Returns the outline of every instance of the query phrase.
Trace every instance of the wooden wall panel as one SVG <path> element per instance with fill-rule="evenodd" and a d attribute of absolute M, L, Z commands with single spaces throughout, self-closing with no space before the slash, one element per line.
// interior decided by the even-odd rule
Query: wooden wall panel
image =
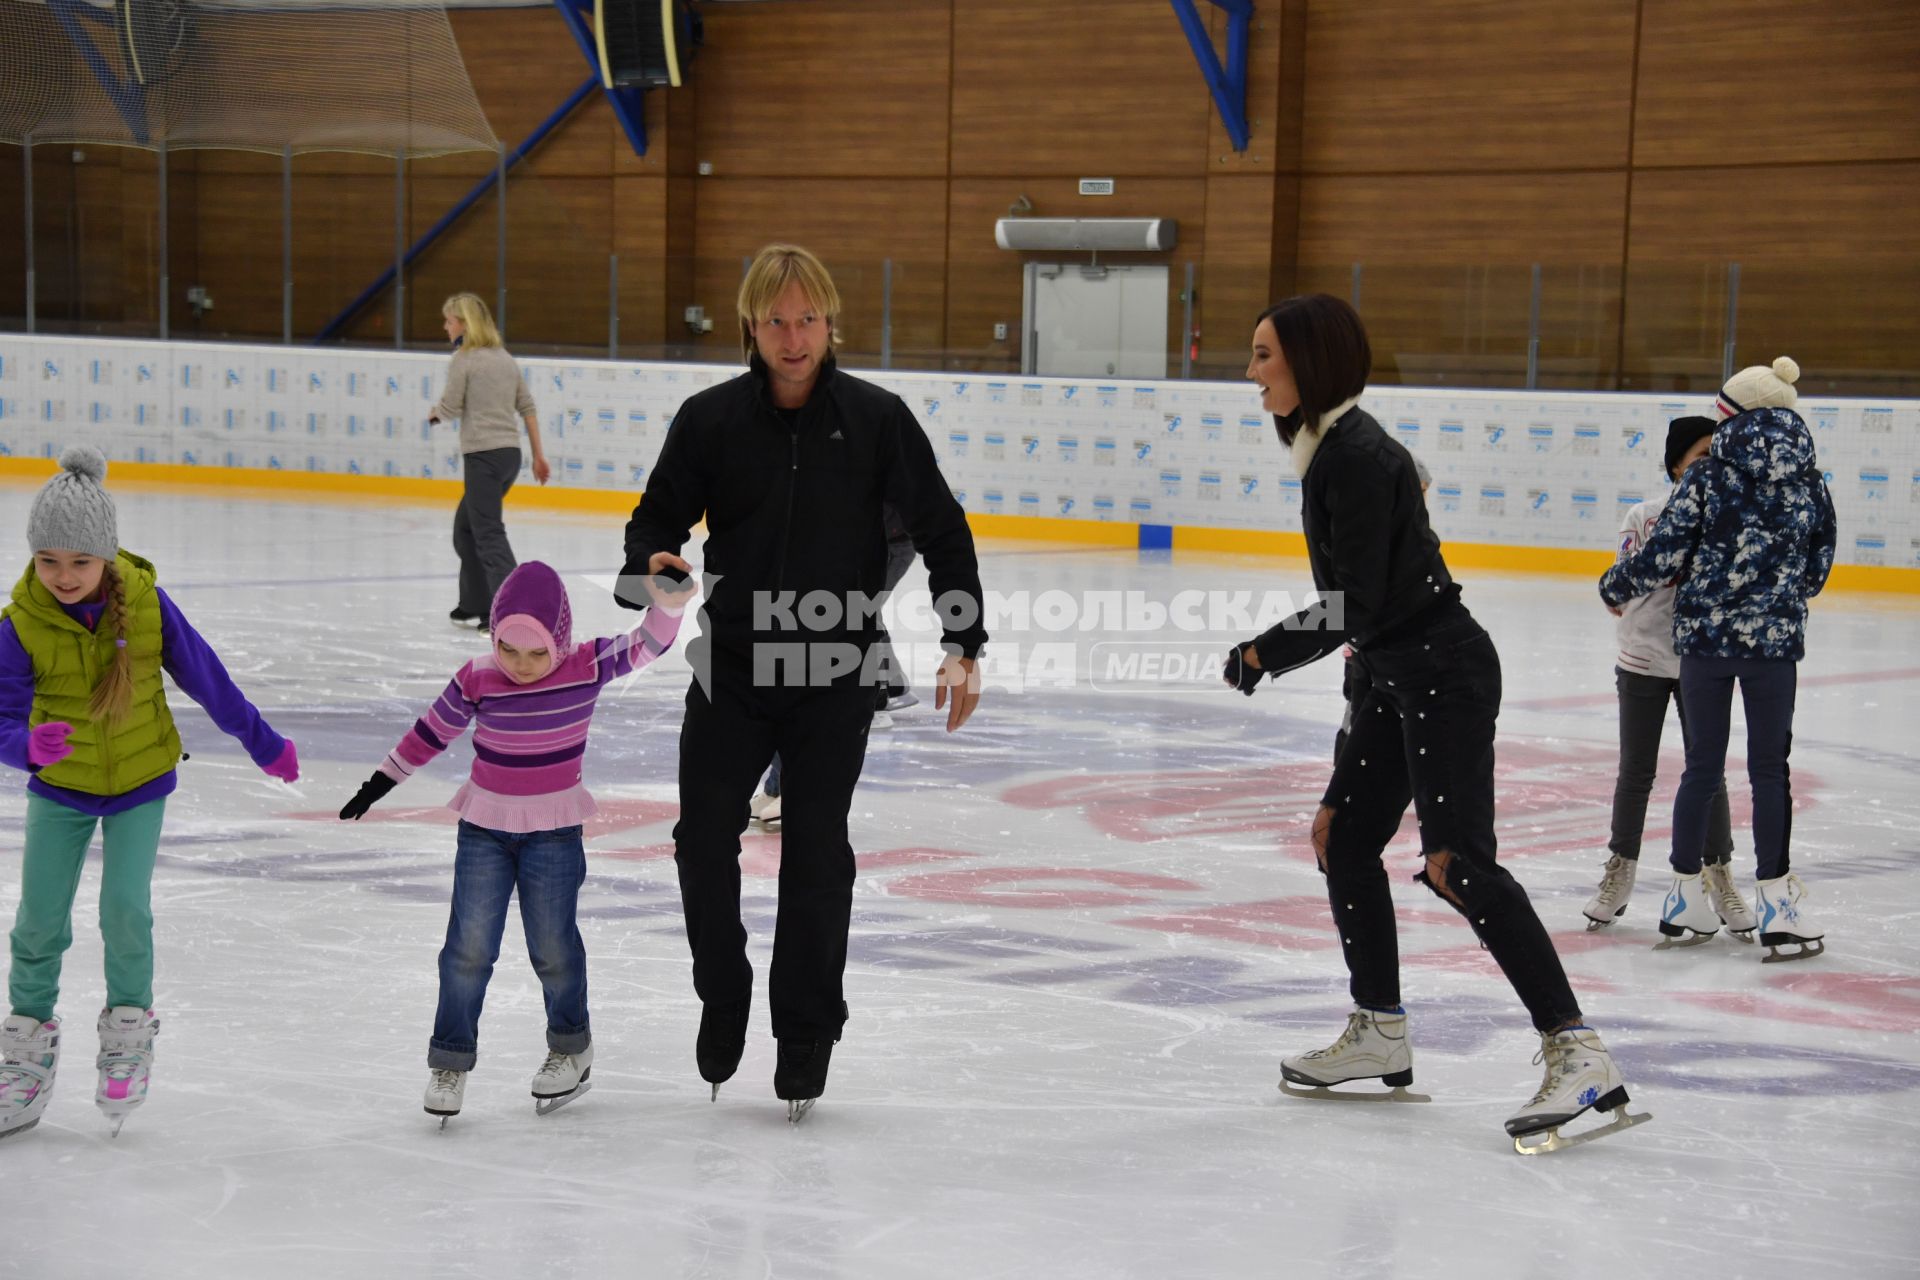
<path fill-rule="evenodd" d="M 214 303 L 212 310 L 196 321 L 189 311 L 182 336 L 226 337 L 278 341 L 282 330 L 282 167 L 280 159 L 249 153 L 220 153 L 224 172 L 199 174 L 202 198 L 196 210 L 197 277 L 175 283 L 175 292 L 183 297 L 186 289 L 196 284 L 207 289 Z"/>
<path fill-rule="evenodd" d="M 1623 237 L 1626 179 L 1624 172 L 1544 175 L 1310 176 L 1302 181 L 1299 252 L 1299 291 L 1324 291 L 1350 297 L 1353 263 L 1362 264 L 1360 309 L 1374 339 L 1376 381 L 1518 385 L 1524 383 L 1533 262 L 1549 270 L 1553 288 L 1543 288 L 1543 333 L 1553 335 L 1553 345 L 1542 352 L 1543 385 L 1598 385 L 1616 363 L 1612 328 L 1595 328 L 1618 310 L 1617 266 Z"/>
<path fill-rule="evenodd" d="M 1021 194 L 1030 199 L 1036 216 L 1088 216 L 1095 207 L 1102 216 L 1150 216 L 1175 218 L 1179 225 L 1179 245 L 1167 254 L 1126 254 L 1127 262 L 1165 262 L 1170 266 L 1169 331 L 1173 369 L 1178 369 L 1177 343 L 1182 313 L 1177 295 L 1187 262 L 1203 263 L 1206 249 L 1207 180 L 1201 177 L 1182 179 L 1129 179 L 1119 183 L 1112 197 L 1081 198 L 1073 178 L 1031 176 L 1023 178 L 957 179 L 951 183 L 947 241 L 946 306 L 949 368 L 1003 373 L 1019 370 L 1024 261 L 1084 260 L 1080 254 L 1017 253 L 999 249 L 994 241 L 993 224 Z M 995 322 L 1008 323 L 1010 340 L 998 343 L 991 338 Z"/>
<path fill-rule="evenodd" d="M 1910 0 L 1843 0 L 1811 6 L 1802 0 L 1662 0 L 1646 5 L 1640 46 L 1634 158 L 1637 165 L 1756 165 L 1920 158 L 1920 9 Z"/>
<path fill-rule="evenodd" d="M 620 298 L 619 337 L 622 354 L 633 359 L 669 359 L 667 320 L 673 281 L 667 258 L 670 182 L 665 177 L 618 177 L 613 184 L 613 248 L 620 258 L 619 292 Z"/>
<path fill-rule="evenodd" d="M 844 304 L 842 355 L 849 363 L 869 364 L 878 358 L 880 339 L 883 258 L 894 261 L 892 344 L 896 365 L 918 368 L 937 361 L 944 342 L 945 183 L 937 179 L 871 179 L 857 183 L 826 179 L 712 179 L 697 182 L 699 240 L 693 298 L 715 321 L 714 332 L 698 342 L 704 359 L 738 359 L 736 302 L 743 261 L 771 241 L 798 243 L 820 256 L 832 273 Z"/>
<path fill-rule="evenodd" d="M 1613 168 L 1626 166 L 1637 0 L 1360 0 L 1312 0 L 1307 18 L 1303 166 L 1310 172 L 1422 172 Z"/>
<path fill-rule="evenodd" d="M 512 149 L 553 112 L 592 70 L 559 15 L 549 8 L 452 11 L 453 29 L 481 107 L 499 140 Z M 528 159 L 534 173 L 543 177 L 600 177 L 608 173 L 618 128 L 603 98 L 595 94 Z M 476 155 L 463 159 L 475 172 L 484 171 L 489 159 Z M 628 148 L 622 134 L 618 145 Z"/>
<path fill-rule="evenodd" d="M 1173 12 L 1163 0 L 1114 0 L 1096 5 L 1080 0 L 956 0 L 953 11 L 952 172 L 956 177 L 1025 174 L 1093 176 L 1193 176 L 1207 171 L 1211 98 Z"/>
<path fill-rule="evenodd" d="M 1709 387 L 1719 374 L 1724 311 L 1724 263 L 1741 263 L 1737 358 L 1745 365 L 1788 353 L 1801 363 L 1809 390 L 1840 385 L 1895 394 L 1915 394 L 1920 385 L 1920 218 L 1920 162 L 1732 170 L 1646 172 L 1635 176 L 1624 344 L 1627 388 Z"/>
<path fill-rule="evenodd" d="M 947 0 L 785 0 L 775 3 L 705 8 L 706 40 L 692 71 L 699 98 L 696 159 L 711 164 L 715 175 L 807 178 L 841 176 L 934 177 L 947 173 L 949 17 Z"/>
<path fill-rule="evenodd" d="M 1212 377 L 1238 377 L 1247 362 L 1254 318 L 1276 299 L 1271 296 L 1271 262 L 1273 250 L 1274 181 L 1270 175 L 1252 174 L 1243 176 L 1213 176 L 1207 180 L 1204 219 L 1204 260 L 1200 274 L 1197 315 L 1202 336 L 1196 374 Z M 1176 293 L 1182 285 L 1178 277 L 1171 284 Z"/>

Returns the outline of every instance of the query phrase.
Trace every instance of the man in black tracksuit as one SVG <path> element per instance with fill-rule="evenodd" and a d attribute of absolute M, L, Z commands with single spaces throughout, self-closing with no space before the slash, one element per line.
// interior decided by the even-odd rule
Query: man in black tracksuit
<path fill-rule="evenodd" d="M 740 307 L 749 371 L 690 398 L 675 416 L 651 479 L 626 529 L 622 603 L 641 608 L 647 598 L 625 584 L 685 564 L 677 555 L 697 521 L 706 520 L 704 634 L 688 647 L 698 676 L 687 694 L 679 768 L 681 815 L 673 836 L 696 989 L 704 1005 L 697 1057 L 702 1075 L 716 1086 L 733 1075 L 743 1051 L 753 978 L 740 913 L 739 840 L 758 781 L 776 750 L 785 761 L 783 832 L 770 996 L 773 1035 L 781 1042 L 774 1085 L 796 1119 L 823 1090 L 828 1058 L 848 1013 L 842 995 L 855 865 L 846 827 L 882 672 L 867 657 L 878 635 L 877 614 L 859 615 L 858 601 L 881 596 L 888 559 L 882 503 L 896 507 L 928 569 L 946 651 L 935 706 L 951 703 L 949 731 L 964 723 L 978 697 L 977 655 L 986 638 L 976 556 L 964 513 L 947 486 L 925 433 L 899 396 L 838 370 L 828 346 L 838 300 L 824 271 L 805 251 L 777 246 L 762 252 L 742 286 Z"/>

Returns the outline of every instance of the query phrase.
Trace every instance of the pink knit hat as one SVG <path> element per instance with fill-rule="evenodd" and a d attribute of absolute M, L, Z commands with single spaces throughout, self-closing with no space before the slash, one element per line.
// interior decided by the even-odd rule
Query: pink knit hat
<path fill-rule="evenodd" d="M 563 583 L 557 572 L 542 561 L 526 561 L 517 566 L 500 585 L 491 609 L 490 628 L 495 640 L 523 650 L 548 649 L 555 664 L 564 659 L 572 648 L 571 609 Z"/>

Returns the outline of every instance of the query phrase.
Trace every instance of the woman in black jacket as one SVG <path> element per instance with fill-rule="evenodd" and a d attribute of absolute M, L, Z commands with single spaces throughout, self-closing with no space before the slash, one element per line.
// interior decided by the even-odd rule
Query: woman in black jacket
<path fill-rule="evenodd" d="M 1342 1081 L 1379 1078 L 1402 1099 L 1412 1076 L 1406 1014 L 1400 1003 L 1395 922 L 1383 854 L 1411 800 L 1419 821 L 1425 869 L 1416 877 L 1462 914 L 1515 988 L 1541 1037 L 1546 1073 L 1540 1091 L 1505 1124 L 1521 1151 L 1569 1145 L 1557 1128 L 1590 1108 L 1613 1112 L 1629 1099 L 1622 1078 L 1596 1033 L 1587 1027 L 1549 937 L 1521 886 L 1495 861 L 1494 735 L 1501 694 L 1500 664 L 1492 641 L 1463 605 L 1428 522 L 1412 456 L 1357 405 L 1370 371 L 1370 348 L 1358 314 L 1334 296 L 1288 298 L 1262 314 L 1255 329 L 1249 371 L 1303 482 L 1305 531 L 1314 582 L 1324 601 L 1228 653 L 1225 681 L 1249 695 L 1264 675 L 1278 676 L 1350 645 L 1368 683 L 1311 829 L 1315 856 L 1326 877 L 1356 1009 L 1332 1046 L 1283 1060 L 1283 1089 L 1319 1097 Z M 1631 1124 L 1622 1109 L 1613 1123 L 1582 1138 Z M 1545 1131 L 1549 1137 L 1528 1145 L 1521 1138 Z"/>

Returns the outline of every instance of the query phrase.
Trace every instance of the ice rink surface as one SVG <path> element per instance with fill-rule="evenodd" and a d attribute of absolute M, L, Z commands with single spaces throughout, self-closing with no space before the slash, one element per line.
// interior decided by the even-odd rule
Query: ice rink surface
<path fill-rule="evenodd" d="M 462 1114 L 442 1133 L 419 1106 L 454 852 L 450 797 L 471 758 L 465 739 L 356 826 L 333 815 L 479 641 L 448 626 L 455 572 L 448 508 L 118 489 L 121 530 L 303 761 L 296 787 L 268 780 L 176 690 L 171 699 L 188 745 L 154 884 L 160 1034 L 151 1100 L 113 1140 L 91 1102 L 92 1019 L 101 999 L 97 848 L 81 891 L 64 985 L 67 1057 L 44 1123 L 0 1148 L 0 1276 L 65 1277 L 1352 1277 L 1911 1276 L 1919 1274 L 1920 927 L 1920 606 L 1910 599 L 1838 594 L 1816 602 L 1794 737 L 1795 864 L 1830 935 L 1824 958 L 1775 966 L 1725 935 L 1689 951 L 1653 952 L 1679 743 L 1670 721 L 1638 894 L 1616 927 L 1589 935 L 1579 912 L 1603 864 L 1616 747 L 1610 620 L 1588 580 L 1458 573 L 1505 666 L 1499 780 L 1501 856 L 1530 892 L 1650 1125 L 1545 1159 L 1515 1156 L 1500 1124 L 1538 1086 L 1537 1042 L 1518 1003 L 1459 919 L 1418 884 L 1409 819 L 1391 856 L 1420 1105 L 1365 1106 L 1287 1099 L 1276 1090 L 1281 1055 L 1331 1042 L 1350 1004 L 1307 834 L 1340 712 L 1338 662 L 1322 662 L 1254 695 L 1118 680 L 1096 644 L 1143 639 L 1111 631 L 996 633 L 992 654 L 1073 643 L 1072 676 L 990 688 L 973 723 L 950 737 L 926 700 L 873 738 L 852 821 L 860 862 L 847 986 L 852 1015 L 823 1101 L 798 1128 L 772 1093 L 764 988 L 779 837 L 745 836 L 746 913 L 760 985 L 747 1059 L 715 1104 L 693 1066 L 697 1020 L 671 856 L 677 728 L 689 672 L 681 650 L 602 700 L 585 772 L 600 801 L 583 904 L 596 1048 L 592 1093 L 536 1119 L 527 1084 L 544 1051 L 540 995 L 511 920 Z M 1165 602 L 1182 589 L 1305 591 L 1304 563 L 983 541 L 983 579 L 996 592 L 1137 592 Z M 617 570 L 622 517 L 531 513 L 508 506 L 515 551 L 567 573 L 580 637 L 633 625 L 590 578 Z M 18 896 L 23 778 L 0 796 L 0 911 Z M 1739 882 L 1752 892 L 1737 709 L 1732 782 Z M 24 528 L 30 484 L 0 486 L 0 530 Z M 1236 637 L 1147 637 L 1211 650 Z"/>

